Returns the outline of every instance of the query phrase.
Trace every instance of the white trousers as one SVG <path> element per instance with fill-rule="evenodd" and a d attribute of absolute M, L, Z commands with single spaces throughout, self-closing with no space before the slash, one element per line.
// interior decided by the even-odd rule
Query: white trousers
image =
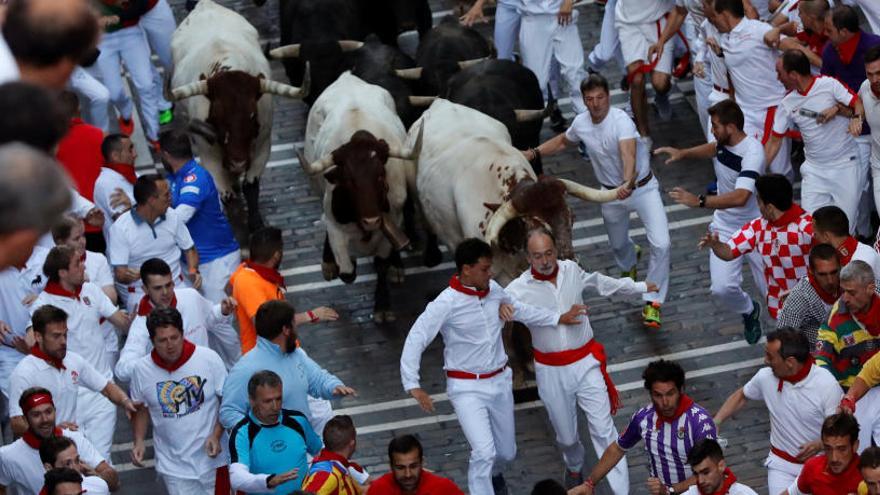
<path fill-rule="evenodd" d="M 598 71 L 613 59 L 617 60 L 621 68 L 625 68 L 618 32 L 615 23 L 615 13 L 617 0 L 608 0 L 605 6 L 601 28 L 599 43 L 594 46 L 588 57 L 588 62 L 591 68 Z"/>
<path fill-rule="evenodd" d="M 767 286 L 763 271 L 763 261 L 758 251 L 754 250 L 731 261 L 725 261 L 719 258 L 710 250 L 709 257 L 709 264 L 711 280 L 710 291 L 712 298 L 723 307 L 738 314 L 750 314 L 753 309 L 752 299 L 742 288 L 743 276 L 742 271 L 744 262 L 748 262 L 753 279 L 761 295 L 760 300 L 766 300 Z M 729 226 L 714 222 L 708 228 L 713 232 L 718 233 L 720 242 L 727 242 L 731 237 L 741 226 Z"/>
<path fill-rule="evenodd" d="M 569 471 L 578 472 L 582 470 L 585 451 L 578 434 L 578 406 L 587 417 L 590 436 L 596 456 L 600 458 L 608 446 L 616 441 L 618 433 L 610 413 L 610 403 L 599 362 L 591 355 L 567 366 L 550 366 L 535 362 L 535 372 L 539 395 L 544 404 L 556 435 L 556 442 L 562 452 L 565 465 Z M 624 457 L 606 476 L 615 495 L 625 495 L 629 493 L 629 478 L 626 458 Z"/>
<path fill-rule="evenodd" d="M 496 6 L 494 32 L 494 42 L 498 59 L 514 60 L 514 46 L 519 34 L 521 15 L 517 9 L 512 6 L 499 1 Z"/>
<path fill-rule="evenodd" d="M 10 348 L 5 347 L 0 350 L 0 391 L 8 400 L 10 391 L 10 377 L 17 364 L 26 356 Z M 0 413 L 0 418 L 5 417 L 8 411 L 2 410 Z"/>
<path fill-rule="evenodd" d="M 775 112 L 770 109 L 756 109 L 748 107 L 741 107 L 745 118 L 744 132 L 753 137 L 763 144 L 770 138 L 767 135 L 772 127 L 773 119 Z M 776 156 L 769 166 L 765 173 L 775 173 L 784 175 L 792 183 L 794 179 L 794 172 L 790 163 L 791 141 L 789 138 L 784 138 Z"/>
<path fill-rule="evenodd" d="M 157 4 L 140 18 L 139 23 L 145 34 L 150 47 L 157 57 L 160 64 L 163 68 L 166 77 L 170 80 L 173 63 L 170 44 L 171 38 L 177 26 L 171 9 L 166 0 L 159 0 Z M 151 64 L 152 73 L 157 91 L 159 110 L 166 110 L 171 108 L 171 103 L 163 97 L 164 79 L 155 66 Z"/>
<path fill-rule="evenodd" d="M 803 163 L 800 170 L 802 176 L 801 193 L 801 205 L 803 209 L 810 213 L 823 206 L 834 205 L 843 210 L 849 220 L 850 232 L 854 233 L 858 212 L 858 206 L 862 188 L 860 178 L 862 174 L 858 161 L 859 157 L 857 150 L 853 150 L 853 155 L 836 162 L 814 163 L 808 160 Z"/>
<path fill-rule="evenodd" d="M 512 383 L 512 371 L 507 367 L 503 372 L 490 378 L 481 380 L 447 378 L 447 392 L 464 434 L 471 448 L 468 472 L 468 490 L 471 495 L 494 495 L 491 480 L 492 475 L 499 473 L 505 464 L 514 460 L 516 453 Z"/>
<path fill-rule="evenodd" d="M 108 106 L 110 98 L 109 90 L 99 81 L 81 66 L 77 66 L 72 73 L 69 82 L 70 88 L 80 96 L 80 102 L 81 112 L 85 121 L 99 128 L 106 133 L 109 131 L 109 119 Z"/>
<path fill-rule="evenodd" d="M 216 471 L 210 471 L 198 479 L 191 479 L 181 478 L 165 474 L 160 474 L 169 495 L 214 495 L 215 491 L 216 476 Z"/>
<path fill-rule="evenodd" d="M 787 490 L 796 480 L 799 475 L 803 465 L 789 462 L 770 452 L 765 462 L 768 472 L 768 494 L 780 494 Z"/>
<path fill-rule="evenodd" d="M 859 436 L 859 453 L 871 446 L 871 440 L 875 438 L 875 441 L 880 442 L 880 387 L 873 387 L 857 402 L 854 416 L 858 421 L 860 429 Z"/>
<path fill-rule="evenodd" d="M 106 460 L 110 462 L 110 455 L 116 423 L 116 406 L 100 393 L 80 387 L 78 391 L 76 411 L 76 422 L 80 430 Z"/>
<path fill-rule="evenodd" d="M 231 275 L 237 268 L 241 262 L 241 250 L 236 250 L 231 253 L 199 265 L 199 270 L 202 276 L 202 285 L 201 290 L 204 296 L 215 304 L 220 302 L 227 297 L 225 289 Z M 210 347 L 218 353 L 229 370 L 241 356 L 241 349 L 240 336 L 231 323 L 224 322 L 212 328 L 208 334 Z"/>
<path fill-rule="evenodd" d="M 704 77 L 699 77 L 695 74 L 693 78 L 697 111 L 701 126 L 707 132 L 706 136 L 708 140 L 712 138 L 710 128 L 711 124 L 708 109 L 711 106 L 709 102 L 709 96 L 713 90 L 712 74 L 708 62 L 704 62 Z M 693 65 L 697 59 L 697 53 L 692 50 L 700 48 L 700 41 L 696 38 L 699 36 L 696 24 L 691 15 L 687 17 L 681 30 L 687 39 L 690 50 L 691 48 L 690 57 Z M 681 39 L 676 34 L 673 39 Z"/>
<path fill-rule="evenodd" d="M 861 184 L 861 191 L 858 208 L 858 215 L 855 228 L 857 234 L 866 237 L 871 237 L 875 233 L 871 231 L 871 213 L 875 206 L 872 184 L 873 178 L 871 163 L 871 143 L 872 139 L 870 135 L 855 137 L 859 150 L 859 184 Z"/>
<path fill-rule="evenodd" d="M 577 27 L 577 10 L 572 12 L 572 22 L 565 26 L 560 26 L 556 15 L 524 15 L 521 19 L 519 44 L 523 64 L 535 73 L 545 98 L 547 100 L 547 87 L 551 71 L 551 63 L 554 59 L 558 62 L 560 73 L 567 86 L 572 105 L 578 114 L 586 111 L 580 91 L 580 84 L 585 77 L 583 50 Z"/>
<path fill-rule="evenodd" d="M 601 204 L 601 210 L 605 227 L 616 263 L 621 270 L 629 270 L 637 261 L 634 243 L 629 234 L 629 213 L 635 211 L 644 225 L 650 247 L 650 256 L 647 273 L 645 279 L 658 285 L 660 291 L 641 295 L 644 301 L 664 303 L 668 291 L 670 262 L 670 241 L 667 217 L 659 190 L 659 183 L 655 177 L 647 184 L 634 190 L 630 197 L 624 200 L 618 200 Z"/>
<path fill-rule="evenodd" d="M 880 211 L 880 160 L 876 159 L 872 157 L 870 161 L 870 171 L 872 182 L 873 193 L 874 207 Z"/>

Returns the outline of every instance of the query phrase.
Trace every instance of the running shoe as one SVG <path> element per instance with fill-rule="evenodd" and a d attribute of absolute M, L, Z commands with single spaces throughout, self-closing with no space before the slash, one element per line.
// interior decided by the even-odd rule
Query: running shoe
<path fill-rule="evenodd" d="M 169 109 L 163 110 L 159 112 L 159 125 L 165 125 L 171 123 L 174 118 L 173 111 L 170 107 Z"/>
<path fill-rule="evenodd" d="M 658 329 L 661 327 L 661 322 L 660 318 L 661 314 L 660 308 L 661 306 L 659 302 L 647 302 L 643 309 L 643 322 L 644 326 L 649 328 Z"/>
<path fill-rule="evenodd" d="M 134 123 L 131 118 L 125 119 L 119 116 L 118 121 L 121 134 L 128 136 L 132 135 L 134 131 Z"/>
<path fill-rule="evenodd" d="M 760 319 L 761 311 L 761 305 L 756 301 L 752 299 L 753 309 L 751 313 L 743 315 L 744 331 L 744 337 L 748 343 L 754 345 L 760 340 L 762 333 L 762 328 Z"/>
<path fill-rule="evenodd" d="M 642 251 L 640 245 L 635 245 L 635 250 L 637 259 L 635 264 L 628 270 L 621 272 L 621 278 L 625 278 L 628 277 L 635 281 L 637 280 L 637 265 L 641 258 Z"/>

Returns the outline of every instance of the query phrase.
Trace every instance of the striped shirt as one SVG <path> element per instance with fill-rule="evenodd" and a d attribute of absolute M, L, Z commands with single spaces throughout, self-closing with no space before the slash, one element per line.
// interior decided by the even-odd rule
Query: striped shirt
<path fill-rule="evenodd" d="M 642 408 L 635 413 L 625 431 L 619 436 L 617 443 L 623 450 L 629 450 L 641 440 L 645 440 L 645 448 L 648 455 L 650 476 L 659 478 L 666 485 L 678 484 L 690 477 L 692 471 L 687 463 L 687 456 L 692 446 L 701 439 L 717 437 L 716 427 L 710 413 L 701 406 L 695 403 L 687 396 L 683 394 L 679 408 L 680 412 L 672 421 L 663 421 L 658 417 L 653 404 Z"/>

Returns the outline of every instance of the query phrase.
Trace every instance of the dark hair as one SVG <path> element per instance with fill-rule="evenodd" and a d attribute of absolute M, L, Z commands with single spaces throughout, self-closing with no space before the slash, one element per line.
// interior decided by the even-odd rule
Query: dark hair
<path fill-rule="evenodd" d="M 65 245 L 56 245 L 49 252 L 44 262 L 43 269 L 43 273 L 47 276 L 49 281 L 58 283 L 61 270 L 68 270 L 72 261 L 76 256 L 76 250 L 72 247 Z"/>
<path fill-rule="evenodd" d="M 829 244 L 823 243 L 812 247 L 809 254 L 809 267 L 813 270 L 815 267 L 814 260 L 822 260 L 829 261 L 833 260 L 839 264 L 840 264 L 839 252 Z"/>
<path fill-rule="evenodd" d="M 786 211 L 792 207 L 793 197 L 793 189 L 791 183 L 782 174 L 767 174 L 762 176 L 758 177 L 755 184 L 758 195 L 762 202 L 773 205 L 781 211 Z"/>
<path fill-rule="evenodd" d="M 65 483 L 82 483 L 83 479 L 82 475 L 74 469 L 68 468 L 54 468 L 44 473 L 44 486 L 48 495 L 54 495 L 58 485 Z"/>
<path fill-rule="evenodd" d="M 36 310 L 32 316 L 31 320 L 33 331 L 42 334 L 44 334 L 48 325 L 54 323 L 62 323 L 66 322 L 68 318 L 68 314 L 62 309 L 52 305 L 43 305 Z"/>
<path fill-rule="evenodd" d="M 71 181 L 63 169 L 47 153 L 21 143 L 0 144 L 0 233 L 5 234 L 25 230 L 35 230 L 41 234 L 50 229 L 60 215 L 66 211 L 71 203 Z"/>
<path fill-rule="evenodd" d="M 831 10 L 832 23 L 836 29 L 841 30 L 845 29 L 852 33 L 856 33 L 860 31 L 859 20 L 858 14 L 854 8 L 848 5 L 840 4 Z"/>
<path fill-rule="evenodd" d="M 779 341 L 781 345 L 779 350 L 780 356 L 784 359 L 791 357 L 795 358 L 798 362 L 802 363 L 806 362 L 810 355 L 811 347 L 808 339 L 806 335 L 791 327 L 783 327 L 767 334 L 766 338 L 767 342 Z"/>
<path fill-rule="evenodd" d="M 809 60 L 801 50 L 789 49 L 783 53 L 782 60 L 783 69 L 787 72 L 794 72 L 803 76 L 811 76 L 811 66 Z"/>
<path fill-rule="evenodd" d="M 674 382 L 678 390 L 683 388 L 685 381 L 685 374 L 683 368 L 678 364 L 672 361 L 661 359 L 649 363 L 642 375 L 644 382 L 644 388 L 650 392 L 653 384 L 657 382 Z"/>
<path fill-rule="evenodd" d="M 184 329 L 181 313 L 176 308 L 170 307 L 154 308 L 146 318 L 146 325 L 150 339 L 153 340 L 156 332 L 159 328 L 168 327 L 170 326 L 175 328 L 183 335 Z"/>
<path fill-rule="evenodd" d="M 745 9 L 742 0 L 715 0 L 714 6 L 716 13 L 728 12 L 738 19 L 745 17 Z"/>
<path fill-rule="evenodd" d="M 836 206 L 832 205 L 828 205 L 815 210 L 812 214 L 814 225 L 817 229 L 838 237 L 847 237 L 849 234 L 849 221 L 843 210 Z"/>
<path fill-rule="evenodd" d="M 141 265 L 140 272 L 140 278 L 143 284 L 147 285 L 150 276 L 164 276 L 172 274 L 170 266 L 163 260 L 159 258 L 150 258 Z"/>
<path fill-rule="evenodd" d="M 328 421 L 323 430 L 323 440 L 327 449 L 331 451 L 337 451 L 343 448 L 356 437 L 356 430 L 352 418 L 347 415 L 337 415 Z"/>
<path fill-rule="evenodd" d="M 42 394 L 46 394 L 52 396 L 51 392 L 46 388 L 35 386 L 37 387 L 31 387 L 23 391 L 19 399 L 18 403 L 21 410 L 24 411 L 29 400 L 33 395 Z"/>
<path fill-rule="evenodd" d="M 85 0 L 81 2 L 82 7 L 71 13 L 68 8 L 61 16 L 56 10 L 50 9 L 38 2 L 31 0 L 11 0 L 8 5 L 5 22 L 2 27 L 2 34 L 15 58 L 19 61 L 38 67 L 45 67 L 53 65 L 64 59 L 68 59 L 78 64 L 94 50 L 99 36 L 99 28 L 96 14 Z"/>
<path fill-rule="evenodd" d="M 845 413 L 838 413 L 825 418 L 822 425 L 821 432 L 821 437 L 844 437 L 848 436 L 852 444 L 858 441 L 860 428 L 858 422 L 853 415 Z"/>
<path fill-rule="evenodd" d="M 536 483 L 531 491 L 531 495 L 566 495 L 567 492 L 564 487 L 555 480 L 551 479 L 545 479 Z"/>
<path fill-rule="evenodd" d="M 111 163 L 111 154 L 121 152 L 124 141 L 132 139 L 128 136 L 120 133 L 111 133 L 106 136 L 102 142 L 101 147 L 101 151 L 103 158 L 106 163 Z"/>
<path fill-rule="evenodd" d="M 260 305 L 254 318 L 254 323 L 257 335 L 271 341 L 278 337 L 282 332 L 284 327 L 292 327 L 295 314 L 294 306 L 289 302 L 285 300 L 269 300 Z"/>
<path fill-rule="evenodd" d="M 740 107 L 733 100 L 727 99 L 719 102 L 711 106 L 708 110 L 708 115 L 717 117 L 720 124 L 725 125 L 734 124 L 738 130 L 743 131 L 744 129 L 744 115 Z"/>
<path fill-rule="evenodd" d="M 29 83 L 21 82 L 10 82 L 0 86 L 0 143 L 20 142 L 50 153 L 66 134 L 69 120 L 61 112 L 55 97 L 46 89 Z M 10 25 L 8 17 L 4 27 Z"/>
<path fill-rule="evenodd" d="M 724 459 L 724 457 L 722 449 L 716 440 L 711 438 L 704 438 L 696 443 L 687 454 L 687 462 L 693 467 L 699 464 L 708 458 L 717 463 L 719 461 Z"/>
<path fill-rule="evenodd" d="M 269 370 L 260 370 L 262 371 L 255 372 L 248 381 L 247 390 L 249 398 L 255 398 L 256 394 L 257 388 L 263 386 L 273 388 L 282 387 L 283 383 L 281 377 L 273 371 Z"/>
<path fill-rule="evenodd" d="M 870 446 L 863 451 L 860 455 L 859 468 L 864 469 L 868 468 L 871 469 L 880 467 L 880 447 L 874 446 Z"/>
<path fill-rule="evenodd" d="M 79 99 L 76 93 L 70 90 L 65 89 L 60 92 L 57 97 L 57 103 L 60 113 L 68 119 L 68 120 L 76 117 L 80 109 Z"/>
<path fill-rule="evenodd" d="M 160 149 L 164 152 L 168 153 L 171 157 L 178 159 L 192 159 L 193 155 L 190 138 L 186 130 L 181 128 L 172 128 L 160 133 L 159 138 Z"/>
<path fill-rule="evenodd" d="M 423 448 L 420 442 L 414 435 L 408 434 L 403 435 L 394 437 L 389 443 L 388 448 L 388 452 L 389 462 L 393 461 L 393 454 L 405 454 L 413 451 L 414 450 L 418 450 L 420 460 L 423 456 Z"/>
<path fill-rule="evenodd" d="M 871 48 L 867 50 L 864 56 L 864 60 L 865 64 L 871 63 L 880 60 L 880 45 Z"/>
<path fill-rule="evenodd" d="M 74 228 L 78 225 L 82 225 L 82 220 L 69 214 L 66 214 L 61 216 L 57 222 L 51 227 L 51 234 L 53 239 L 56 244 L 60 244 L 69 239 Z"/>
<path fill-rule="evenodd" d="M 580 90 L 582 94 L 595 89 L 602 89 L 606 94 L 610 94 L 609 84 L 606 78 L 597 73 L 589 74 L 580 84 Z"/>
<path fill-rule="evenodd" d="M 72 446 L 76 447 L 76 445 L 72 439 L 64 436 L 52 436 L 42 441 L 39 450 L 40 459 L 44 463 L 54 466 L 57 459 L 58 454 Z"/>
<path fill-rule="evenodd" d="M 480 258 L 492 258 L 492 251 L 490 245 L 482 240 L 474 238 L 470 238 L 464 240 L 456 247 L 454 257 L 457 271 L 460 272 L 464 265 L 472 265 L 477 263 Z"/>
<path fill-rule="evenodd" d="M 268 262 L 276 252 L 283 251 L 283 240 L 281 230 L 275 227 L 264 227 L 252 233 L 249 240 L 250 259 L 255 262 L 262 263 Z"/>
<path fill-rule="evenodd" d="M 167 180 L 160 175 L 154 173 L 152 174 L 146 174 L 138 177 L 134 185 L 133 190 L 134 198 L 137 204 L 145 204 L 149 199 L 158 194 L 158 182 Z"/>

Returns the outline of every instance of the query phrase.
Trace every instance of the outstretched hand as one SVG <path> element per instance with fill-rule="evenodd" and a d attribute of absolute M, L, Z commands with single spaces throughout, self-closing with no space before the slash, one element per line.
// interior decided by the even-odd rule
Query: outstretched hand
<path fill-rule="evenodd" d="M 588 314 L 588 306 L 580 304 L 575 304 L 566 312 L 559 316 L 558 324 L 569 325 L 581 324 L 581 316 Z"/>

